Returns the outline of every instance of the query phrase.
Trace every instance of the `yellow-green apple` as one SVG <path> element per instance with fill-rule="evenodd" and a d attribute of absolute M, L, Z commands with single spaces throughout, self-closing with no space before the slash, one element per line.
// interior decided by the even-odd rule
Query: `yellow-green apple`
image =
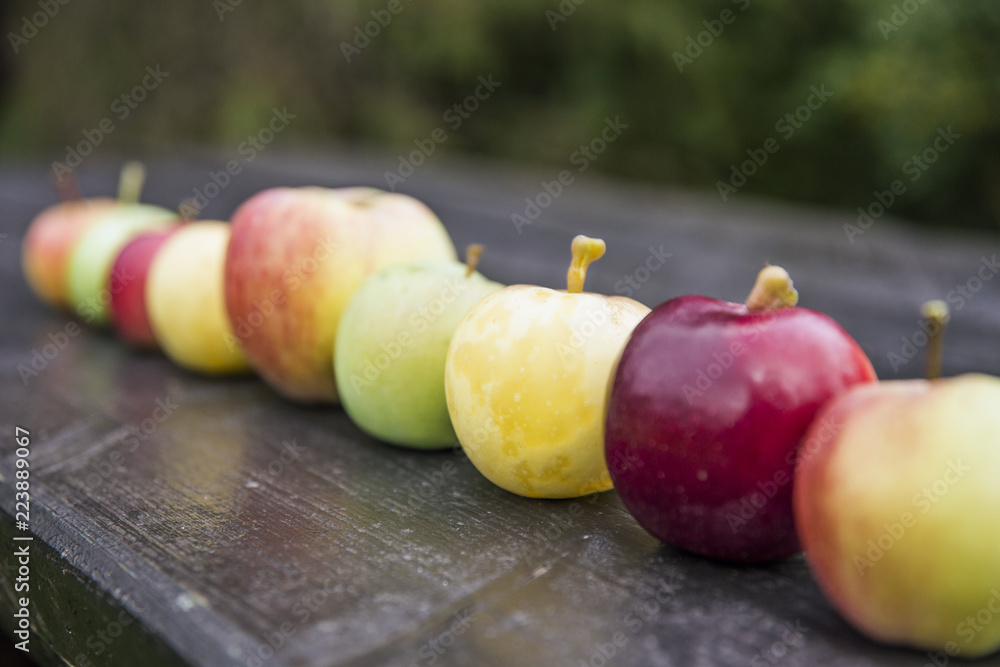
<path fill-rule="evenodd" d="M 240 373 L 250 368 L 240 348 L 231 344 L 233 330 L 225 309 L 223 281 L 226 250 L 230 237 L 230 227 L 226 222 L 202 221 L 185 224 L 168 237 L 153 257 L 147 278 L 145 299 L 149 318 L 158 344 L 173 361 L 190 370 L 211 374 Z"/>
<path fill-rule="evenodd" d="M 445 359 L 452 336 L 460 320 L 480 299 L 504 287 L 474 271 L 481 246 L 471 246 L 467 263 L 432 261 L 402 263 L 387 267 L 369 277 L 355 294 L 341 318 L 336 338 L 336 376 L 338 391 L 345 411 L 360 428 L 374 437 L 393 444 L 420 449 L 452 447 L 458 441 L 446 405 L 444 382 Z"/>
<path fill-rule="evenodd" d="M 874 639 L 938 652 L 936 664 L 945 664 L 952 656 L 978 657 L 1000 649 L 1000 479 L 1000 378 L 979 374 L 969 374 L 947 379 L 890 381 L 852 388 L 823 407 L 805 438 L 798 458 L 794 488 L 795 520 L 807 559 L 824 593 L 853 626 Z M 944 320 L 932 316 L 940 333 Z"/>
<path fill-rule="evenodd" d="M 112 294 L 135 278 L 132 274 L 112 275 L 112 267 L 122 248 L 134 237 L 146 231 L 166 228 L 178 222 L 177 215 L 169 210 L 154 206 L 138 204 L 113 208 L 82 234 L 71 252 L 67 275 L 68 293 L 73 311 L 87 323 L 99 326 L 107 324 L 110 318 L 110 305 Z"/>
<path fill-rule="evenodd" d="M 64 202 L 45 209 L 30 224 L 22 246 L 22 267 L 28 284 L 42 301 L 56 308 L 68 308 L 70 304 L 67 274 L 71 252 L 83 234 L 110 211 L 120 207 L 128 207 L 138 201 L 144 178 L 144 169 L 140 163 L 129 162 L 123 167 L 120 178 L 118 199 L 104 197 L 100 198 L 82 199 L 75 181 L 71 175 L 64 175 L 55 182 Z"/>
<path fill-rule="evenodd" d="M 525 497 L 570 498 L 610 489 L 612 485 L 604 458 L 604 418 L 607 387 L 612 367 L 636 324 L 649 312 L 649 308 L 631 299 L 582 292 L 587 266 L 604 254 L 605 243 L 579 235 L 574 239 L 566 292 L 530 285 L 513 285 L 488 295 L 468 312 L 453 334 L 445 366 L 445 383 L 448 408 L 460 444 L 476 468 L 498 486 Z"/>
<path fill-rule="evenodd" d="M 747 303 L 732 303 L 695 295 L 680 296 L 659 306 L 635 329 L 617 367 L 609 398 L 605 452 L 615 486 L 626 508 L 646 530 L 666 543 L 710 557 L 740 562 L 758 562 L 785 557 L 799 550 L 792 509 L 792 476 L 800 440 L 822 404 L 853 385 L 876 380 L 871 363 L 856 342 L 826 314 L 795 306 L 798 297 L 785 270 L 771 265 L 761 271 Z"/>
<path fill-rule="evenodd" d="M 334 347 L 338 323 L 351 297 L 367 276 L 388 265 L 411 260 L 456 260 L 454 246 L 440 221 L 425 205 L 410 197 L 369 188 L 330 189 L 309 187 L 271 189 L 254 195 L 235 212 L 225 268 L 225 297 L 227 310 L 235 332 L 234 343 L 242 347 L 252 366 L 264 379 L 287 398 L 304 402 L 336 402 L 338 398 L 334 372 Z"/>
<path fill-rule="evenodd" d="M 153 330 L 149 320 L 145 297 L 145 287 L 149 271 L 153 258 L 160 247 L 177 227 L 142 233 L 126 244 L 119 254 L 112 267 L 111 275 L 113 282 L 115 276 L 130 276 L 129 280 L 119 280 L 117 287 L 109 281 L 108 289 L 111 295 L 111 319 L 116 332 L 127 342 L 140 347 L 156 348 L 157 344 Z"/>

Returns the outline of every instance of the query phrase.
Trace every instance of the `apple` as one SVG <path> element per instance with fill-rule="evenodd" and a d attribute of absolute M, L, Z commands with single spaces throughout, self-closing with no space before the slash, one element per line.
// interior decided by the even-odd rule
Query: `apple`
<path fill-rule="evenodd" d="M 572 242 L 572 260 L 565 292 L 532 285 L 512 285 L 488 295 L 468 312 L 454 332 L 445 364 L 445 385 L 448 409 L 461 446 L 477 470 L 498 486 L 522 496 L 541 498 L 571 498 L 611 489 L 611 481 L 603 456 L 604 405 L 610 372 L 631 331 L 650 309 L 631 299 L 582 292 L 587 266 L 605 253 L 605 243 L 579 235 Z"/>
<path fill-rule="evenodd" d="M 82 199 L 76 182 L 71 174 L 54 178 L 62 203 L 50 207 L 41 212 L 30 224 L 22 246 L 22 265 L 25 277 L 30 287 L 43 302 L 60 309 L 68 308 L 70 304 L 67 281 L 67 274 L 70 255 L 81 236 L 107 213 L 119 207 L 127 207 L 138 201 L 144 179 L 144 169 L 140 163 L 129 162 L 121 170 L 119 189 L 119 200 L 107 197 Z"/>
<path fill-rule="evenodd" d="M 825 594 L 853 626 L 876 640 L 946 653 L 943 664 L 949 656 L 978 657 L 1000 649 L 1000 432 L 1000 378 L 977 373 L 944 379 L 891 381 L 852 388 L 825 405 L 808 432 L 799 455 L 794 486 L 795 520 L 808 563 Z M 929 308 L 938 341 L 947 312 L 943 302 L 936 302 Z"/>
<path fill-rule="evenodd" d="M 145 297 L 145 286 L 153 257 L 175 228 L 171 228 L 142 233 L 128 243 L 120 252 L 112 267 L 111 276 L 124 276 L 128 278 L 119 281 L 118 289 L 109 281 L 108 289 L 111 295 L 111 319 L 116 332 L 126 341 L 139 347 L 155 348 L 157 344 L 153 330 L 148 318 Z"/>
<path fill-rule="evenodd" d="M 67 278 L 69 298 L 74 312 L 89 324 L 100 326 L 107 324 L 110 318 L 110 304 L 113 293 L 123 288 L 132 279 L 131 275 L 112 275 L 112 267 L 121 250 L 131 239 L 145 231 L 169 227 L 178 221 L 176 214 L 160 207 L 138 204 L 113 208 L 82 234 L 71 252 Z"/>
<path fill-rule="evenodd" d="M 362 430 L 376 438 L 397 445 L 419 449 L 433 449 L 455 446 L 457 439 L 448 411 L 444 389 L 445 359 L 452 336 L 461 319 L 480 300 L 504 286 L 487 279 L 474 269 L 482 246 L 470 246 L 467 265 L 455 262 L 427 261 L 396 264 L 383 269 L 369 277 L 357 291 L 341 318 L 337 333 L 335 351 L 337 388 L 345 411 Z"/>
<path fill-rule="evenodd" d="M 168 236 L 152 259 L 146 281 L 145 301 L 156 340 L 167 356 L 184 368 L 208 374 L 240 373 L 250 368 L 240 348 L 232 344 L 233 330 L 225 309 L 223 281 L 226 251 L 230 236 L 230 227 L 226 222 L 212 221 L 186 223 Z"/>
<path fill-rule="evenodd" d="M 234 342 L 242 347 L 252 366 L 266 381 L 287 398 L 304 402 L 336 402 L 338 398 L 334 372 L 334 345 L 339 320 L 351 297 L 369 275 L 390 264 L 415 260 L 455 260 L 454 246 L 440 221 L 425 205 L 410 197 L 369 188 L 330 189 L 309 187 L 268 189 L 250 198 L 234 213 L 225 269 L 225 297 L 227 310 L 235 332 Z"/>
<path fill-rule="evenodd" d="M 91 225 L 119 204 L 117 200 L 109 198 L 92 198 L 64 202 L 45 209 L 33 219 L 26 233 L 22 247 L 22 265 L 25 277 L 32 290 L 45 303 L 56 308 L 67 308 L 69 304 L 66 276 L 69 256 L 75 244 Z"/>
<path fill-rule="evenodd" d="M 876 380 L 871 364 L 856 342 L 827 315 L 795 306 L 798 298 L 786 271 L 773 265 L 762 270 L 746 304 L 731 303 L 696 295 L 680 296 L 659 306 L 636 328 L 622 354 L 609 395 L 605 454 L 616 489 L 627 509 L 648 532 L 668 544 L 717 559 L 741 562 L 760 562 L 785 557 L 799 550 L 792 511 L 792 476 L 799 442 L 821 405 L 853 385 Z"/>

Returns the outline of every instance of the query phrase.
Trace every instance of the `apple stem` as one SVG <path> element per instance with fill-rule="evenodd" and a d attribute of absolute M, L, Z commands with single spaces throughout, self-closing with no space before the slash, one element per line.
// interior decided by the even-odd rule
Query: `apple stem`
<path fill-rule="evenodd" d="M 798 293 L 794 288 L 790 277 L 786 270 L 778 266 L 768 265 L 759 272 L 753 288 L 746 301 L 746 305 L 749 311 L 756 312 L 794 306 L 798 303 Z"/>
<path fill-rule="evenodd" d="M 941 377 L 943 342 L 944 331 L 949 318 L 949 309 L 947 303 L 941 300 L 931 300 L 921 305 L 921 314 L 930 324 L 928 351 L 926 366 L 926 378 L 931 380 Z"/>
<path fill-rule="evenodd" d="M 484 250 L 484 246 L 481 244 L 470 244 L 466 251 L 466 269 L 465 278 L 471 277 L 476 270 L 480 259 Z"/>
<path fill-rule="evenodd" d="M 587 270 L 590 264 L 603 256 L 606 250 L 606 243 L 601 239 L 592 238 L 582 235 L 578 235 L 573 239 L 571 247 L 572 259 L 567 275 L 567 293 L 582 293 L 585 281 Z"/>
<path fill-rule="evenodd" d="M 54 169 L 51 173 L 52 182 L 58 197 L 63 203 L 84 199 L 74 172 L 70 171 L 62 176 L 58 175 Z"/>
<path fill-rule="evenodd" d="M 125 164 L 120 173 L 118 196 L 119 201 L 126 203 L 138 203 L 143 187 L 145 179 L 145 168 L 142 163 L 135 161 L 130 161 Z"/>

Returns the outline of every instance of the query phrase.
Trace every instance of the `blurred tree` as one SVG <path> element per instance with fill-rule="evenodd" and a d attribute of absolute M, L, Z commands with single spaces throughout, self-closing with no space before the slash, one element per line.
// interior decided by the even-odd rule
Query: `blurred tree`
<path fill-rule="evenodd" d="M 847 207 L 867 206 L 897 178 L 907 185 L 890 212 L 942 224 L 993 226 L 1000 217 L 1000 16 L 995 0 L 944 3 L 931 0 L 711 0 L 695 4 L 669 0 L 512 0 L 478 3 L 456 0 L 295 0 L 258 6 L 239 0 L 191 0 L 139 5 L 118 0 L 89 3 L 68 1 L 17 49 L 8 44 L 15 79 L 0 111 L 1 154 L 62 157 L 105 117 L 116 127 L 102 139 L 101 151 L 168 150 L 181 144 L 207 143 L 231 150 L 266 123 L 274 106 L 297 115 L 281 142 L 314 144 L 317 139 L 378 146 L 407 153 L 439 126 L 449 138 L 438 150 L 481 154 L 565 169 L 572 153 L 598 135 L 608 117 L 629 126 L 593 165 L 596 171 L 718 192 L 720 183 L 740 182 L 734 174 L 772 138 L 777 145 L 731 197 L 759 194 Z M 169 75 L 123 118 L 111 106 L 142 83 L 146 66 L 158 66 Z M 38 0 L 15 0 L 7 9 L 7 42 L 41 10 Z M 491 75 L 501 86 L 472 113 L 444 115 L 475 92 L 478 77 Z M 913 158 L 933 146 L 938 130 L 949 128 L 958 138 L 913 180 Z M 814 87 L 833 93 L 822 104 L 803 112 Z"/>

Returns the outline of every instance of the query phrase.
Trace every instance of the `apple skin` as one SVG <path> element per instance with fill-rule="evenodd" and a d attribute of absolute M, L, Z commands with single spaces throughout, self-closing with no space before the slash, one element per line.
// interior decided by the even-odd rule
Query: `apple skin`
<path fill-rule="evenodd" d="M 855 628 L 877 640 L 931 650 L 959 651 L 963 658 L 983 656 L 1000 648 L 1000 454 L 1000 378 L 969 373 L 951 379 L 892 381 L 852 388 L 825 406 L 807 434 L 797 463 L 794 496 L 796 522 L 810 568 L 829 599 Z M 983 623 L 983 614 L 988 613 L 993 622 Z"/>
<path fill-rule="evenodd" d="M 110 319 L 110 302 L 112 293 L 120 289 L 127 281 L 113 275 L 112 267 L 121 250 L 131 239 L 145 231 L 168 227 L 179 222 L 176 213 L 159 207 L 141 204 L 127 204 L 110 209 L 101 219 L 86 230 L 75 245 L 70 256 L 67 281 L 69 298 L 73 311 L 87 323 L 97 326 L 106 325 Z"/>
<path fill-rule="evenodd" d="M 168 357 L 184 368 L 207 374 L 227 374 L 246 372 L 250 365 L 235 342 L 234 334 L 225 309 L 223 283 L 225 255 L 230 236 L 230 226 L 223 221 L 200 221 L 183 225 L 167 238 L 153 258 L 147 277 L 145 298 L 149 318 L 157 341 Z"/>
<path fill-rule="evenodd" d="M 746 306 L 688 294 L 660 305 L 636 328 L 619 361 L 610 392 L 606 436 L 606 457 L 616 489 L 627 509 L 648 532 L 668 544 L 717 559 L 741 562 L 761 562 L 785 557 L 799 551 L 792 512 L 792 475 L 799 442 L 821 405 L 851 385 L 876 380 L 871 364 L 856 342 L 828 316 L 805 308 L 789 307 L 750 313 Z"/>
<path fill-rule="evenodd" d="M 145 287 L 152 260 L 156 253 L 169 236 L 173 233 L 175 229 L 164 229 L 141 234 L 130 241 L 121 251 L 112 267 L 111 276 L 127 276 L 117 287 L 109 282 L 108 288 L 111 294 L 111 319 L 116 332 L 126 341 L 138 347 L 157 348 L 156 338 L 148 317 L 145 296 Z"/>
<path fill-rule="evenodd" d="M 70 305 L 67 283 L 67 270 L 71 251 L 81 236 L 108 211 L 119 205 L 118 200 L 110 198 L 93 198 L 76 200 L 58 204 L 43 210 L 30 224 L 22 246 L 22 264 L 25 277 L 32 290 L 45 303 L 55 308 L 66 309 Z"/>
<path fill-rule="evenodd" d="M 311 187 L 270 189 L 253 196 L 235 212 L 225 271 L 226 306 L 237 338 L 252 366 L 272 387 L 289 399 L 309 403 L 338 401 L 334 372 L 334 343 L 341 314 L 364 279 L 381 268 L 398 262 L 418 260 L 456 260 L 455 249 L 441 222 L 425 205 L 410 197 L 369 188 L 328 189 Z"/>
<path fill-rule="evenodd" d="M 446 360 L 445 383 L 449 412 L 463 450 L 478 470 L 497 485 L 513 493 L 534 498 L 571 498 L 607 490 L 612 486 L 603 455 L 604 410 L 609 374 L 631 331 L 650 309 L 632 299 L 587 293 L 569 293 L 536 286 L 514 285 L 489 295 L 472 308 L 455 331 Z"/>
<path fill-rule="evenodd" d="M 466 278 L 466 265 L 455 262 L 415 262 L 390 266 L 370 276 L 355 294 L 340 321 L 336 341 L 336 375 L 338 390 L 345 411 L 362 430 L 385 442 L 417 449 L 435 449 L 455 446 L 457 439 L 448 411 L 444 389 L 445 361 L 450 341 L 461 319 L 480 299 L 504 287 L 476 272 Z"/>

